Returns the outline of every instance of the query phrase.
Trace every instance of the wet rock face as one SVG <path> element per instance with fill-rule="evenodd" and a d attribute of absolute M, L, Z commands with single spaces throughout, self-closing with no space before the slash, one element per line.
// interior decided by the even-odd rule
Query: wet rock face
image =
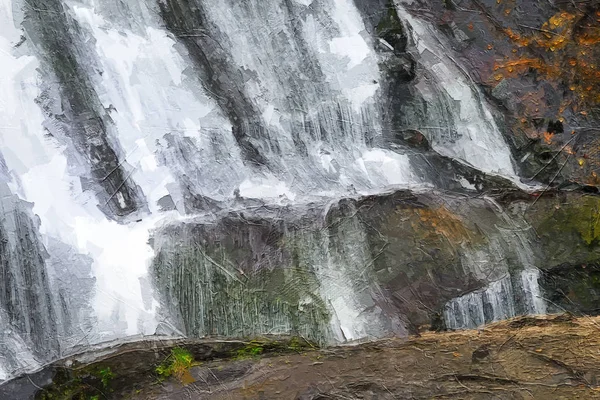
<path fill-rule="evenodd" d="M 548 310 L 552 312 L 562 312 L 567 311 L 575 313 L 597 314 L 599 294 L 598 279 L 598 260 L 600 253 L 598 225 L 600 205 L 598 197 L 594 195 L 558 193 L 547 201 L 539 201 L 529 207 L 524 214 L 538 234 L 539 252 L 545 255 L 540 283 L 548 300 Z"/>
<path fill-rule="evenodd" d="M 567 193 L 557 193 L 546 201 L 539 201 L 523 210 L 524 216 L 530 221 L 532 226 L 536 231 L 545 254 L 546 268 L 552 268 L 567 264 L 573 265 L 591 263 L 597 260 L 600 250 L 598 243 L 600 236 L 597 227 L 600 205 L 598 196 L 583 194 L 575 195 Z"/>
<path fill-rule="evenodd" d="M 564 287 L 579 290 L 577 302 L 570 310 L 592 312 L 595 293 L 585 294 L 586 288 L 594 285 L 593 276 L 584 277 L 575 272 L 599 257 L 593 217 L 586 216 L 597 208 L 598 197 L 579 193 L 550 194 L 539 198 L 514 192 L 513 196 L 499 196 L 496 200 L 438 193 L 397 193 L 343 201 L 324 209 L 316 204 L 307 209 L 286 209 L 286 215 L 297 215 L 295 219 L 281 219 L 277 209 L 229 214 L 213 222 L 191 222 L 169 226 L 155 235 L 154 246 L 158 254 L 153 266 L 156 285 L 162 296 L 164 315 L 175 316 L 190 336 L 219 335 L 244 337 L 262 333 L 299 334 L 317 342 L 325 344 L 365 337 L 380 337 L 418 332 L 425 325 L 436 329 L 473 327 L 522 314 L 558 312 L 547 299 L 557 299 Z M 566 216 L 572 222 L 552 222 Z M 556 282 L 552 277 L 567 274 Z"/>
<path fill-rule="evenodd" d="M 550 304 L 549 309 L 554 312 L 562 312 L 566 311 L 576 314 L 582 313 L 592 315 L 598 315 L 600 312 L 600 266 L 595 263 L 589 264 L 571 265 L 567 264 L 559 266 L 546 270 L 542 277 L 541 284 L 545 289 Z"/>
<path fill-rule="evenodd" d="M 211 335 L 234 337 L 251 337 L 266 333 L 287 333 L 292 331 L 321 342 L 328 329 L 326 322 L 329 317 L 327 309 L 317 294 L 318 282 L 312 270 L 305 265 L 293 264 L 292 259 L 298 263 L 309 249 L 289 231 L 284 235 L 286 227 L 282 221 L 247 216 L 243 214 L 226 216 L 216 224 L 188 224 L 170 227 L 161 232 L 154 240 L 158 255 L 154 261 L 155 281 L 165 300 L 165 315 L 172 318 L 180 317 L 187 336 L 196 337 Z"/>
<path fill-rule="evenodd" d="M 470 74 L 485 90 L 489 98 L 495 101 L 504 120 L 503 130 L 519 162 L 522 175 L 555 185 L 574 181 L 583 184 L 598 186 L 598 132 L 595 127 L 600 117 L 597 106 L 599 100 L 596 67 L 600 58 L 598 51 L 598 2 L 548 2 L 477 0 L 433 2 L 418 0 L 406 5 L 407 10 L 437 26 L 452 45 L 452 49 L 466 66 Z"/>

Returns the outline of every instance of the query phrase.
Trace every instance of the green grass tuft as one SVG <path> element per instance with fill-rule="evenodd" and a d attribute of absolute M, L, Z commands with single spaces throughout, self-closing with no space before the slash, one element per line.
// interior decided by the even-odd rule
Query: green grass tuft
<path fill-rule="evenodd" d="M 155 370 L 161 379 L 165 379 L 174 376 L 180 381 L 185 384 L 193 382 L 193 379 L 188 371 L 194 366 L 199 364 L 194 361 L 194 358 L 190 352 L 182 348 L 177 347 L 172 349 L 170 354 L 164 362 L 157 366 Z"/>

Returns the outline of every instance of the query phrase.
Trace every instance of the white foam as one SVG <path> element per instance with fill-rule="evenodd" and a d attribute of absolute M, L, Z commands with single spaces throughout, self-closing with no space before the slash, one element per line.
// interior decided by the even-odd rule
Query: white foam
<path fill-rule="evenodd" d="M 407 185 L 420 181 L 413 173 L 408 156 L 396 153 L 388 150 L 380 149 L 372 149 L 364 152 L 362 156 L 357 162 L 364 169 L 367 176 L 382 176 L 385 180 L 382 186 L 395 185 Z"/>
<path fill-rule="evenodd" d="M 274 177 L 270 176 L 271 177 L 257 177 L 250 179 L 248 179 L 241 183 L 239 187 L 241 197 L 261 199 L 259 198 L 268 199 L 274 199 L 283 197 L 284 195 L 286 200 L 292 201 L 296 198 L 296 194 L 292 191 L 290 189 L 286 183 L 281 181 Z"/>

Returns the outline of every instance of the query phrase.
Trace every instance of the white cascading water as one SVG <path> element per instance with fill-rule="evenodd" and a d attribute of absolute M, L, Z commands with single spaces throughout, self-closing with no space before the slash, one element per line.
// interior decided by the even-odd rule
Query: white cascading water
<path fill-rule="evenodd" d="M 155 154 L 161 150 L 156 146 L 166 133 L 176 133 L 192 140 L 199 152 L 198 169 L 204 172 L 196 181 L 199 193 L 217 199 L 226 198 L 238 186 L 242 197 L 277 197 L 284 195 L 291 201 L 304 192 L 316 181 L 306 173 L 311 171 L 311 161 L 295 155 L 291 136 L 278 121 L 287 108 L 281 96 L 285 89 L 275 80 L 278 49 L 258 46 L 268 40 L 269 31 L 241 32 L 253 28 L 255 16 L 236 9 L 236 2 L 216 2 L 207 7 L 209 14 L 232 42 L 232 52 L 239 67 L 258 72 L 258 78 L 251 85 L 262 108 L 263 118 L 276 129 L 278 145 L 284 149 L 281 162 L 286 169 L 279 176 L 257 175 L 243 163 L 234 141 L 228 121 L 215 112 L 216 105 L 208 96 L 198 99 L 198 94 L 190 91 L 184 75 L 185 62 L 175 49 L 175 43 L 164 30 L 148 26 L 144 35 L 113 26 L 94 10 L 98 6 L 93 0 L 82 4 L 72 3 L 72 11 L 80 25 L 91 32 L 95 40 L 95 49 L 104 71 L 95 88 L 105 108 L 114 107 L 111 116 L 117 127 L 119 143 L 133 169 L 131 179 L 143 189 L 152 214 L 157 215 L 157 201 L 168 193 L 179 205 L 175 182 L 168 168 L 158 165 Z M 339 24 L 341 37 L 328 38 L 314 21 L 308 20 L 305 34 L 317 47 L 316 52 L 327 67 L 328 81 L 336 85 L 339 98 L 334 100 L 348 105 L 348 118 L 358 119 L 361 111 L 374 113 L 373 96 L 377 90 L 378 70 L 374 53 L 360 33 L 365 29 L 350 0 L 335 0 L 330 17 Z M 413 176 L 406 156 L 381 149 L 368 149 L 357 129 L 353 129 L 354 136 L 346 137 L 347 143 L 332 142 L 326 155 L 319 148 L 329 144 L 317 141 L 310 144 L 320 165 L 328 172 L 336 165 L 342 170 L 338 182 L 346 187 L 353 184 L 362 189 L 373 189 L 360 183 L 370 180 L 373 186 L 420 184 Z M 147 221 L 126 241 L 116 241 L 126 247 L 139 248 L 138 252 L 125 262 L 141 266 L 148 263 L 147 228 L 153 225 Z M 96 303 L 109 314 L 118 304 L 101 294 Z M 96 266 L 98 276 L 111 276 L 121 265 L 115 257 L 113 267 Z M 219 132 L 221 151 L 210 152 L 214 147 L 207 132 Z M 340 318 L 346 318 L 347 301 L 339 300 L 334 306 Z M 330 99 L 306 98 L 303 105 L 308 107 Z M 98 281 L 100 293 L 110 292 L 110 282 Z M 169 159 L 169 168 L 178 168 L 181 160 Z M 123 281 L 135 286 L 139 277 L 134 275 Z M 248 2 L 243 5 L 260 10 L 265 6 Z M 115 256 L 121 252 L 123 247 L 113 247 Z M 273 57 L 272 63 L 265 63 L 261 58 Z M 295 182 L 296 189 L 292 190 L 286 182 Z M 332 132 L 338 138 L 344 137 L 343 132 Z M 283 18 L 274 11 L 270 18 Z M 348 338 L 357 338 L 355 333 L 347 333 Z M 289 115 L 283 119 L 292 120 L 295 116 Z M 291 61 L 301 64 L 301 59 Z"/>
<path fill-rule="evenodd" d="M 381 322 L 377 316 L 365 310 L 373 308 L 373 301 L 360 296 L 369 285 L 368 273 L 365 267 L 371 264 L 371 257 L 364 226 L 355 218 L 348 218 L 338 226 L 340 233 L 335 242 L 321 232 L 312 235 L 311 239 L 306 245 L 306 254 L 301 255 L 302 261 L 313 267 L 320 284 L 321 297 L 333 312 L 331 323 L 331 328 L 336 340 L 340 342 L 353 341 L 376 336 L 376 332 L 383 331 Z M 339 250 L 333 251 L 332 246 Z"/>
<path fill-rule="evenodd" d="M 472 292 L 451 300 L 445 305 L 444 317 L 448 329 L 471 329 L 479 327 L 485 324 L 511 318 L 516 316 L 515 291 L 510 276 L 491 283 L 485 289 Z M 527 269 L 520 272 L 518 276 L 519 280 L 517 288 L 524 298 L 524 313 L 530 315 L 544 315 L 547 311 L 545 302 L 542 296 L 538 281 L 540 272 L 538 269 Z M 486 314 L 486 308 L 490 310 Z"/>
<path fill-rule="evenodd" d="M 515 310 L 515 304 L 512 285 L 510 276 L 491 283 L 484 289 L 469 293 L 448 302 L 445 307 L 444 316 L 447 328 L 452 329 L 471 329 L 476 328 L 488 323 L 514 317 L 516 315 Z M 491 314 L 485 312 L 486 308 L 490 309 Z"/>
<path fill-rule="evenodd" d="M 404 10 L 401 0 L 396 0 L 399 15 L 409 29 L 410 38 L 414 46 L 412 51 L 418 56 L 419 63 L 425 68 L 428 79 L 421 80 L 416 86 L 423 97 L 432 105 L 429 117 L 429 126 L 414 126 L 418 130 L 422 130 L 430 139 L 432 147 L 439 153 L 462 161 L 482 171 L 511 178 L 517 177 L 510 151 L 496 123 L 483 95 L 471 79 L 469 75 L 452 56 L 449 45 L 444 44 L 443 38 L 433 27 L 416 18 Z M 451 110 L 451 115 L 445 116 L 446 110 Z M 518 185 L 519 179 L 512 179 Z M 435 109 L 444 110 L 439 113 Z"/>
<path fill-rule="evenodd" d="M 547 313 L 546 303 L 542 295 L 539 283 L 540 273 L 539 269 L 535 268 L 529 268 L 522 271 L 520 276 L 526 301 L 525 302 L 527 308 L 526 312 L 529 314 L 538 315 L 542 315 Z"/>
<path fill-rule="evenodd" d="M 23 340 L 10 326 L 2 314 L 4 312 L 0 312 L 1 341 L 0 342 L 0 382 L 11 377 L 15 371 L 26 371 L 36 366 L 40 363 L 28 348 L 27 344 Z M 11 369 L 6 369 L 2 354 L 8 351 L 14 351 L 19 355 L 16 366 L 11 366 Z"/>
<path fill-rule="evenodd" d="M 278 0 L 252 0 L 244 2 L 208 0 L 203 2 L 208 18 L 218 26 L 223 36 L 222 40 L 238 68 L 254 72 L 245 79 L 244 87 L 259 109 L 263 123 L 271 132 L 268 143 L 260 143 L 275 166 L 274 175 L 248 174 L 243 182 L 238 183 L 243 197 L 285 196 L 299 201 L 308 194 L 330 197 L 345 192 L 351 186 L 358 190 L 369 190 L 391 185 L 419 185 L 424 183 L 414 175 L 407 155 L 367 146 L 363 134 L 366 126 L 374 137 L 379 135 L 376 94 L 380 77 L 375 53 L 367 41 L 361 34 L 365 29 L 359 14 L 351 0 L 331 0 L 329 6 L 323 8 L 327 24 L 309 14 L 304 20 L 293 21 L 309 48 L 305 49 L 292 39 L 299 33 L 289 27 L 289 17 Z M 314 78 L 306 72 L 306 57 L 316 58 L 310 60 L 323 72 L 322 83 L 309 81 Z M 292 132 L 297 124 L 303 125 L 299 140 L 306 149 L 306 157 L 299 154 Z M 320 127 L 321 134 L 311 138 L 306 128 L 309 123 Z M 281 42 L 275 43 L 275 38 L 281 38 Z M 308 6 L 303 1 L 298 6 Z M 290 89 L 294 97 L 290 99 Z"/>
<path fill-rule="evenodd" d="M 170 194 L 176 206 L 181 207 L 181 196 L 178 192 L 176 179 L 172 175 L 183 161 L 175 159 L 168 159 L 169 167 L 161 166 L 157 156 L 167 144 L 164 138 L 165 134 L 175 134 L 192 141 L 199 152 L 197 160 L 185 160 L 192 163 L 200 163 L 204 174 L 194 177 L 203 194 L 219 200 L 231 195 L 235 187 L 251 173 L 244 164 L 231 133 L 231 124 L 221 115 L 214 101 L 191 88 L 200 83 L 185 75 L 186 62 L 175 48 L 176 43 L 167 31 L 148 25 L 143 32 L 134 32 L 106 20 L 98 13 L 99 1 L 93 0 L 83 3 L 72 3 L 72 12 L 82 28 L 89 30 L 95 40 L 95 48 L 91 49 L 97 53 L 103 69 L 102 78 L 95 81 L 95 88 L 105 108 L 112 107 L 111 117 L 117 126 L 119 144 L 125 153 L 127 162 L 133 167 L 132 180 L 142 188 L 152 213 L 158 213 L 158 199 Z M 220 142 L 215 146 L 211 141 L 216 137 Z M 215 147 L 222 151 L 216 154 Z"/>
<path fill-rule="evenodd" d="M 532 249 L 530 245 L 532 239 L 530 231 L 531 227 L 527 225 L 521 226 L 515 222 L 493 198 L 485 197 L 490 205 L 494 207 L 506 226 L 498 226 L 499 236 L 515 253 L 517 261 L 522 268 L 516 275 L 516 279 L 512 279 L 511 274 L 493 281 L 484 288 L 453 299 L 445 304 L 444 317 L 447 327 L 451 329 L 471 329 L 489 323 L 517 316 L 517 299 L 521 299 L 522 313 L 533 315 L 542 315 L 547 313 L 546 305 L 538 282 L 540 275 L 540 270 L 536 268 Z M 508 274 L 509 269 L 506 261 L 502 261 L 493 269 L 499 272 L 503 270 Z M 470 260 L 468 268 L 471 272 L 477 270 L 476 262 Z"/>
<path fill-rule="evenodd" d="M 58 241 L 91 258 L 91 274 L 95 280 L 89 331 L 80 333 L 88 344 L 139 334 L 153 334 L 160 323 L 156 315 L 158 304 L 148 284 L 148 269 L 154 254 L 148 242 L 151 231 L 164 222 L 185 218 L 178 178 L 194 170 L 195 193 L 221 201 L 231 198 L 237 188 L 241 197 L 302 202 L 314 195 L 334 198 L 347 194 L 349 190 L 374 191 L 393 185 L 408 187 L 428 184 L 414 174 L 408 155 L 368 146 L 363 135 L 365 123 L 376 138 L 380 133 L 378 109 L 379 70 L 377 56 L 366 36 L 362 19 L 351 0 L 330 0 L 319 12 L 326 13 L 321 20 L 309 15 L 299 26 L 314 59 L 321 67 L 328 89 L 321 93 L 309 83 L 297 110 L 289 108 L 285 83 L 279 75 L 303 70 L 302 59 L 283 60 L 285 56 L 268 40 L 273 31 L 259 29 L 265 18 L 284 31 L 283 16 L 276 0 L 248 0 L 243 11 L 238 0 L 204 0 L 208 15 L 228 39 L 236 66 L 252 73 L 245 86 L 258 105 L 263 123 L 271 129 L 280 152 L 267 152 L 275 167 L 269 173 L 246 166 L 231 131 L 231 124 L 208 93 L 199 89 L 198 80 L 189 74 L 190 62 L 176 45 L 176 39 L 143 11 L 149 26 L 133 31 L 122 21 L 106 19 L 99 10 L 106 0 L 64 3 L 67 10 L 92 39 L 87 50 L 96 54 L 103 72 L 92 79 L 96 93 L 115 124 L 117 136 L 109 138 L 122 148 L 131 173 L 127 178 L 141 188 L 148 206 L 136 222 L 118 223 L 101 213 L 93 192 L 82 189 L 80 175 L 84 170 L 70 161 L 66 146 L 47 134 L 45 127 L 49 123 L 36 101 L 40 95 L 39 62 L 27 44 L 15 49 L 23 34 L 11 0 L 0 0 L 0 149 L 11 175 L 10 188 L 19 198 L 33 204 L 33 211 L 39 218 L 43 245 Z M 423 65 L 452 99 L 461 102 L 453 117 L 464 136 L 452 143 L 434 136 L 432 146 L 442 154 L 459 159 L 484 171 L 498 174 L 517 180 L 508 148 L 476 88 L 447 54 L 429 28 L 399 8 L 401 16 L 410 27 L 418 52 L 429 51 L 434 57 L 423 57 Z M 358 316 L 352 305 L 353 285 L 342 278 L 345 269 L 336 264 L 333 274 L 323 278 L 323 288 L 345 339 L 356 339 L 367 333 L 366 320 L 354 321 Z M 461 314 L 478 307 L 485 297 L 492 305 L 495 320 L 515 314 L 504 304 L 509 285 L 503 282 L 491 284 L 484 292 L 456 302 Z M 308 155 L 298 155 L 288 127 L 302 118 L 313 121 L 329 115 L 321 124 L 329 128 L 329 137 L 302 137 Z M 164 151 L 167 133 L 192 144 L 199 156 L 184 160 Z M 535 300 L 539 294 L 535 274 L 523 274 L 523 283 L 532 294 L 532 307 L 542 308 Z M 176 211 L 162 212 L 157 204 L 166 194 L 172 197 Z M 348 261 L 323 258 L 319 271 L 332 270 L 332 264 Z M 359 248 L 353 269 L 363 268 L 368 262 Z M 0 358 L 0 382 L 15 371 L 4 370 Z M 467 318 L 476 323 L 485 321 L 478 311 Z M 21 368 L 35 367 L 33 357 Z M 280 71 L 275 66 L 286 63 L 288 69 Z M 310 2 L 297 0 L 296 4 L 307 6 Z M 58 262 L 62 255 L 50 254 Z M 270 8 L 269 15 L 260 14 Z M 339 121 L 339 114 L 348 120 Z"/>
<path fill-rule="evenodd" d="M 8 168 L 12 175 L 11 190 L 23 199 L 34 204 L 33 211 L 40 219 L 40 230 L 46 246 L 49 240 L 56 239 L 93 258 L 93 274 L 96 280 L 96 297 L 94 304 L 99 329 L 87 333 L 89 341 L 94 342 L 115 338 L 115 333 L 110 330 L 120 326 L 118 334 L 133 335 L 139 333 L 152 334 L 157 326 L 153 316 L 156 304 L 145 302 L 139 281 L 147 272 L 147 267 L 154 252 L 147 244 L 149 229 L 153 227 L 157 217 L 149 217 L 142 222 L 123 225 L 106 218 L 98 208 L 93 194 L 82 190 L 77 170 L 68 165 L 67 157 L 61 144 L 46 135 L 45 118 L 36 101 L 40 93 L 38 85 L 38 59 L 29 55 L 17 55 L 13 47 L 23 33 L 15 27 L 11 0 L 2 0 L 0 19 L 0 63 L 2 70 L 0 85 L 3 95 L 0 110 L 0 147 Z M 156 191 L 160 190 L 161 181 L 157 179 Z"/>

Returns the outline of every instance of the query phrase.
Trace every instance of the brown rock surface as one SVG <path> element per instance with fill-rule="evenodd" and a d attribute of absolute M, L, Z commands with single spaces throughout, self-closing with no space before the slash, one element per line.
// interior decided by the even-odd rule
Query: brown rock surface
<path fill-rule="evenodd" d="M 428 333 L 403 343 L 393 341 L 367 345 L 355 348 L 340 348 L 324 352 L 265 359 L 253 365 L 245 375 L 230 382 L 222 382 L 212 386 L 202 383 L 179 390 L 181 397 L 166 397 L 160 394 L 157 398 L 186 398 L 184 393 L 203 393 L 204 398 L 225 399 L 355 399 L 439 398 L 472 399 L 519 399 L 523 398 L 550 399 L 583 399 L 600 398 L 600 392 L 597 383 L 600 361 L 597 319 L 586 319 L 571 321 L 523 319 L 497 325 L 478 332 L 472 331 L 442 334 Z M 210 367 L 198 370 L 198 377 Z M 523 324 L 521 329 L 511 328 Z"/>
<path fill-rule="evenodd" d="M 573 318 L 567 314 L 548 318 L 523 317 L 495 324 L 480 330 L 449 333 L 426 332 L 406 340 L 389 340 L 306 352 L 306 348 L 277 355 L 207 361 L 194 366 L 186 374 L 187 385 L 174 377 L 160 383 L 152 371 L 154 367 L 148 364 L 148 354 L 157 354 L 167 348 L 157 349 L 155 344 L 130 349 L 127 344 L 115 353 L 93 364 L 76 367 L 89 369 L 112 365 L 114 377 L 98 398 L 131 399 L 315 399 L 589 399 L 600 398 L 598 379 L 600 371 L 600 317 Z M 44 397 L 43 393 L 38 393 L 38 398 L 91 398 L 87 397 Z"/>

